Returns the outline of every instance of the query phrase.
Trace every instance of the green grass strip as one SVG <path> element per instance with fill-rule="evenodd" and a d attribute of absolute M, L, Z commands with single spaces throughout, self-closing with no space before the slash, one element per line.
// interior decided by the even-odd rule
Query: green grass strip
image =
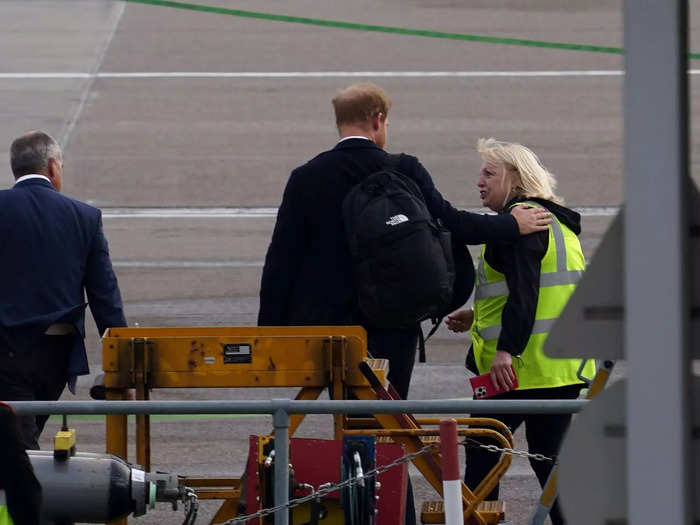
<path fill-rule="evenodd" d="M 199 420 L 251 418 L 272 417 L 267 414 L 190 414 L 182 415 L 160 414 L 151 415 L 151 421 L 176 421 Z M 81 415 L 68 415 L 69 425 L 71 420 L 82 421 L 104 421 L 106 415 L 98 415 L 85 414 Z M 62 416 L 56 415 L 51 415 L 48 421 L 61 423 Z M 127 417 L 131 420 L 135 420 L 134 414 Z"/>
<path fill-rule="evenodd" d="M 364 31 L 457 40 L 520 46 L 611 54 L 623 54 L 625 49 L 614 47 L 565 43 L 531 40 L 435 31 L 355 23 L 290 16 L 251 11 L 233 9 L 166 0 L 125 0 L 128 2 L 210 13 L 281 22 Z M 700 58 L 700 53 L 689 53 L 689 57 L 693 59 Z"/>

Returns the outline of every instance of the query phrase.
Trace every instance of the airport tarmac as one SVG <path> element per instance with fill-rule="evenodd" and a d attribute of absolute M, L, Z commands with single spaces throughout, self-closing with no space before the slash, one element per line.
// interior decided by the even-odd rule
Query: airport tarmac
<path fill-rule="evenodd" d="M 65 148 L 64 193 L 100 207 L 129 322 L 141 326 L 256 325 L 260 274 L 285 182 L 291 169 L 333 145 L 337 139 L 330 100 L 337 88 L 365 79 L 384 86 L 392 98 L 388 151 L 416 154 L 432 175 L 438 188 L 456 207 L 478 210 L 476 139 L 487 135 L 532 146 L 559 180 L 559 193 L 583 215 L 582 245 L 589 260 L 623 201 L 623 55 L 594 48 L 622 46 L 622 1 L 596 0 L 572 3 L 549 0 L 368 0 L 315 2 L 310 0 L 191 0 L 197 4 L 234 10 L 239 14 L 176 8 L 140 2 L 104 0 L 0 0 L 0 116 L 0 165 L 7 166 L 0 189 L 12 186 L 7 149 L 13 137 L 36 128 L 54 135 Z M 155 418 L 153 457 L 157 469 L 192 475 L 238 475 L 243 471 L 247 435 L 270 432 L 269 417 L 245 418 Z M 441 328 L 428 345 L 428 363 L 416 365 L 410 399 L 433 399 L 470 396 L 463 364 L 466 340 Z M 526 460 L 516 459 L 502 486 L 513 523 L 525 523 L 539 492 Z M 153 399 L 262 399 L 295 395 L 293 390 L 157 390 Z M 81 451 L 103 451 L 104 424 L 90 419 L 76 419 Z M 101 368 L 101 349 L 94 325 L 87 319 L 89 357 L 93 374 Z M 177 523 L 183 516 L 166 508 L 130 522 L 154 525 Z M 691 103 L 691 157 L 694 179 L 697 171 L 697 108 Z M 700 30 L 694 20 L 700 1 L 691 1 L 690 51 L 700 50 Z M 316 416 L 301 428 L 303 436 L 328 431 L 327 420 Z M 417 499 L 433 498 L 429 489 L 412 470 Z M 80 380 L 77 399 L 86 399 L 92 375 Z M 205 504 L 198 524 L 207 522 L 215 507 Z M 692 103 L 700 90 L 695 73 L 690 81 Z M 408 31 L 361 30 L 358 23 Z M 41 441 L 46 449 L 57 422 L 52 422 Z M 301 17 L 335 24 L 300 23 Z M 464 39 L 435 32 L 484 37 Z M 580 44 L 580 50 L 551 44 Z M 518 44 L 497 39 L 522 39 Z"/>

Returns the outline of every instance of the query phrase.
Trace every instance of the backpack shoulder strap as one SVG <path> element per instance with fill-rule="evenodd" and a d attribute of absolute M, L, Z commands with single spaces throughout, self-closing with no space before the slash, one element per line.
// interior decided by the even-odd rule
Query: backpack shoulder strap
<path fill-rule="evenodd" d="M 402 158 L 402 154 L 391 154 L 387 153 L 383 163 L 383 167 L 386 168 L 398 171 L 400 172 L 399 166 Z"/>
<path fill-rule="evenodd" d="M 383 169 L 386 169 L 392 171 L 396 174 L 401 176 L 400 178 L 407 187 L 407 189 L 420 200 L 424 202 L 425 198 L 415 179 L 411 169 L 407 169 L 406 162 L 404 162 L 406 155 L 402 153 L 396 154 L 391 154 L 387 153 L 382 165 Z"/>
<path fill-rule="evenodd" d="M 432 335 L 436 332 L 440 325 L 442 321 L 443 317 L 438 317 L 436 318 L 431 318 L 432 327 L 427 335 L 428 336 L 424 335 L 421 324 L 419 322 L 417 327 L 418 333 L 418 340 L 419 362 L 422 363 L 426 363 L 426 348 L 425 344 Z"/>
<path fill-rule="evenodd" d="M 378 168 L 366 174 L 362 175 L 353 174 L 351 179 L 353 184 L 360 184 L 369 176 L 374 173 L 384 170 L 394 171 L 401 174 L 400 165 L 403 154 L 391 154 L 387 153 Z"/>

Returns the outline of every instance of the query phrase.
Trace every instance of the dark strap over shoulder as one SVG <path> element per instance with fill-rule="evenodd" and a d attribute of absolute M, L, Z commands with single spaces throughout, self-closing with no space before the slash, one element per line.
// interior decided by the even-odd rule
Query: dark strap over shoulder
<path fill-rule="evenodd" d="M 383 167 L 394 170 L 399 171 L 400 162 L 402 158 L 402 154 L 391 154 L 387 153 L 383 163 Z"/>
<path fill-rule="evenodd" d="M 424 334 L 420 322 L 417 327 L 418 335 L 418 340 L 419 362 L 424 364 L 426 361 L 426 349 L 425 344 L 432 335 L 436 332 L 440 325 L 442 321 L 443 317 L 437 318 L 431 318 L 432 327 L 426 337 Z"/>
<path fill-rule="evenodd" d="M 354 184 L 361 184 L 366 178 L 375 173 L 385 170 L 393 171 L 401 174 L 405 174 L 405 171 L 400 168 L 401 161 L 404 155 L 402 154 L 394 154 L 386 153 L 386 154 L 380 165 L 377 169 L 361 175 L 356 173 L 351 175 L 351 182 Z M 409 179 L 413 177 L 407 175 Z"/>

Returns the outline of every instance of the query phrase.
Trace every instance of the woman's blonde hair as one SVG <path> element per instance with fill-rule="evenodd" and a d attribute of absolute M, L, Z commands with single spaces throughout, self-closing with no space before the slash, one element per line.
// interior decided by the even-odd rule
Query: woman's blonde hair
<path fill-rule="evenodd" d="M 503 163 L 508 171 L 516 172 L 519 177 L 519 182 L 514 189 L 518 195 L 528 198 L 539 198 L 563 204 L 563 199 L 554 193 L 557 184 L 554 175 L 543 166 L 536 155 L 528 148 L 520 144 L 499 141 L 493 138 L 480 138 L 477 143 L 477 150 L 485 162 Z"/>

